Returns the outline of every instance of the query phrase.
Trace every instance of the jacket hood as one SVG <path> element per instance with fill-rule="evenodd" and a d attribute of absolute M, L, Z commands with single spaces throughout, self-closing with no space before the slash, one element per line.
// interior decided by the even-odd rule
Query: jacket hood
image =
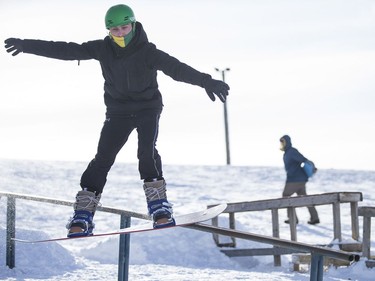
<path fill-rule="evenodd" d="M 136 43 L 141 44 L 147 42 L 148 42 L 147 34 L 146 33 L 143 28 L 142 24 L 140 22 L 136 22 L 135 31 L 135 38 L 132 39 L 135 39 Z"/>
<path fill-rule="evenodd" d="M 280 141 L 285 140 L 285 149 L 287 149 L 291 147 L 292 147 L 291 139 L 290 136 L 286 135 L 282 136 L 280 139 Z"/>

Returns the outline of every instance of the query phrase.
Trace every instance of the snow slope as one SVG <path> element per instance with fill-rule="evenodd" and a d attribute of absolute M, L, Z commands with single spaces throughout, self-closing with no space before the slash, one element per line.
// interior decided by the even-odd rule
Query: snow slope
<path fill-rule="evenodd" d="M 135 234 L 131 236 L 130 270 L 129 280 L 265 280 L 269 281 L 292 280 L 309 280 L 309 273 L 300 273 L 291 271 L 291 256 L 282 256 L 282 267 L 273 267 L 273 257 L 240 258 L 230 259 L 221 253 L 214 243 L 210 234 L 183 228 L 174 229 Z M 16 244 L 16 267 L 11 270 L 5 266 L 5 249 L 6 199 L 0 198 L 0 251 L 0 280 L 117 280 L 118 236 L 53 243 L 45 243 L 33 245 Z M 176 214 L 196 211 L 214 203 L 260 200 L 280 197 L 285 174 L 282 168 L 276 167 L 206 166 L 171 166 L 165 165 L 164 170 L 168 185 L 168 193 Z M 54 198 L 72 201 L 77 191 L 81 172 L 85 169 L 86 163 L 76 162 L 47 162 L 12 160 L 0 160 L 0 190 Z M 65 236 L 65 225 L 72 211 L 69 207 L 17 200 L 16 236 L 20 238 L 36 238 Z M 103 205 L 144 213 L 146 209 L 142 186 L 142 182 L 138 179 L 137 164 L 118 163 L 112 168 L 102 200 Z M 375 196 L 373 192 L 375 184 L 375 173 L 371 171 L 337 170 L 321 170 L 308 185 L 308 194 L 343 191 L 361 191 L 365 199 L 360 205 L 375 205 Z M 298 228 L 298 240 L 302 242 L 315 243 L 329 243 L 332 239 L 332 207 L 318 206 L 321 225 L 311 226 L 305 223 L 309 219 L 307 209 L 303 208 L 297 210 L 300 221 Z M 236 215 L 237 228 L 259 234 L 271 235 L 271 212 L 254 212 Z M 375 270 L 366 268 L 363 260 L 347 268 L 331 268 L 324 273 L 324 280 L 373 280 Z M 98 212 L 95 218 L 97 233 L 119 228 L 119 216 Z M 342 219 L 343 239 L 351 240 L 350 220 Z M 255 247 L 261 245 L 255 242 L 238 240 L 239 247 Z M 281 237 L 287 239 L 289 235 L 288 225 L 281 224 Z M 342 218 L 349 215 L 349 204 L 342 204 Z M 220 224 L 226 226 L 227 216 L 220 216 Z M 131 224 L 139 224 L 141 220 L 133 219 Z M 373 229 L 372 236 L 375 242 L 375 234 Z M 281 213 L 281 220 L 285 219 Z M 375 248 L 374 241 L 371 248 Z M 362 232 L 362 220 L 360 226 Z"/>

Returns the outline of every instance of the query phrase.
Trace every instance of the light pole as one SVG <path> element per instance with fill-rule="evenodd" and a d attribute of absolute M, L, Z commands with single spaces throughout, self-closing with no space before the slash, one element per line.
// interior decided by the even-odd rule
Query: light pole
<path fill-rule="evenodd" d="M 231 164 L 230 155 L 229 137 L 228 118 L 227 105 L 227 101 L 225 101 L 224 104 L 224 119 L 225 131 L 226 149 L 226 164 L 229 165 Z M 230 68 L 226 68 L 222 70 L 215 68 L 216 71 L 221 72 L 222 76 L 222 81 L 225 82 L 225 73 L 228 71 L 230 71 Z"/>

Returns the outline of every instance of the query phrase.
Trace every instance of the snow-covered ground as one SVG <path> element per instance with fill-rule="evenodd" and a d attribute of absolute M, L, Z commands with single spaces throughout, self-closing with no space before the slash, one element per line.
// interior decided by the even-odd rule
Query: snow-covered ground
<path fill-rule="evenodd" d="M 131 235 L 131 243 L 129 280 L 265 280 L 269 281 L 292 280 L 309 280 L 309 274 L 291 271 L 291 256 L 282 256 L 282 267 L 273 267 L 273 257 L 263 257 L 230 259 L 221 253 L 214 243 L 210 234 L 184 228 L 171 229 Z M 0 198 L 0 280 L 117 280 L 118 236 L 71 241 L 35 244 L 16 244 L 16 266 L 13 270 L 6 267 L 5 252 L 6 199 Z M 225 202 L 249 201 L 281 197 L 285 174 L 282 168 L 276 167 L 216 166 L 172 166 L 166 165 L 163 170 L 167 180 L 169 200 L 174 204 L 175 213 L 180 214 L 200 210 L 210 204 Z M 12 160 L 0 160 L 0 190 L 73 201 L 75 195 L 79 188 L 80 173 L 85 169 L 86 163 L 78 162 L 47 162 Z M 65 236 L 65 225 L 72 212 L 70 207 L 17 200 L 16 236 L 20 238 L 36 238 Z M 136 164 L 117 163 L 111 171 L 102 199 L 102 205 L 143 213 L 147 212 L 141 183 L 139 179 Z M 320 170 L 308 185 L 308 194 L 343 191 L 359 191 L 363 193 L 364 199 L 360 206 L 375 206 L 375 171 L 335 170 Z M 297 209 L 300 221 L 298 228 L 298 241 L 310 243 L 328 243 L 332 241 L 332 210 L 330 206 L 317 206 L 322 224 L 311 226 L 306 223 L 309 218 L 306 208 Z M 349 267 L 329 268 L 324 274 L 324 280 L 374 280 L 375 269 L 367 269 L 364 264 L 365 258 Z M 264 235 L 272 235 L 270 212 L 253 212 L 236 215 L 237 228 Z M 97 212 L 95 219 L 97 233 L 119 228 L 119 215 Z M 343 240 L 351 240 L 350 219 L 343 219 L 349 215 L 349 204 L 343 204 L 341 208 Z M 262 247 L 266 246 L 255 242 L 238 240 L 238 247 Z M 281 238 L 289 239 L 289 226 L 281 223 Z M 227 222 L 227 216 L 221 215 L 220 222 L 224 227 Z M 133 219 L 132 224 L 139 224 L 141 220 Z M 371 237 L 375 240 L 374 226 Z M 362 220 L 360 220 L 360 229 L 362 232 Z M 282 212 L 280 220 L 285 220 Z M 375 242 L 371 247 L 375 250 Z"/>

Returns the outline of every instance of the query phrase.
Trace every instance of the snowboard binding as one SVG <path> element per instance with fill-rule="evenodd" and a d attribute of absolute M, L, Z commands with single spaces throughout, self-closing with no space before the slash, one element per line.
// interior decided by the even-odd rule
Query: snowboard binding
<path fill-rule="evenodd" d="M 153 201 L 152 201 L 148 203 L 148 210 L 151 217 L 153 221 L 153 227 L 156 228 L 162 228 L 176 225 L 176 223 L 173 217 L 173 213 L 172 204 L 171 204 L 165 199 L 161 199 Z"/>
<path fill-rule="evenodd" d="M 91 212 L 82 210 L 80 211 L 75 211 L 73 218 L 72 217 L 70 221 L 67 225 L 68 232 L 67 237 L 72 238 L 70 237 L 88 236 L 93 235 L 93 230 L 95 226 L 93 222 L 93 215 Z"/>

